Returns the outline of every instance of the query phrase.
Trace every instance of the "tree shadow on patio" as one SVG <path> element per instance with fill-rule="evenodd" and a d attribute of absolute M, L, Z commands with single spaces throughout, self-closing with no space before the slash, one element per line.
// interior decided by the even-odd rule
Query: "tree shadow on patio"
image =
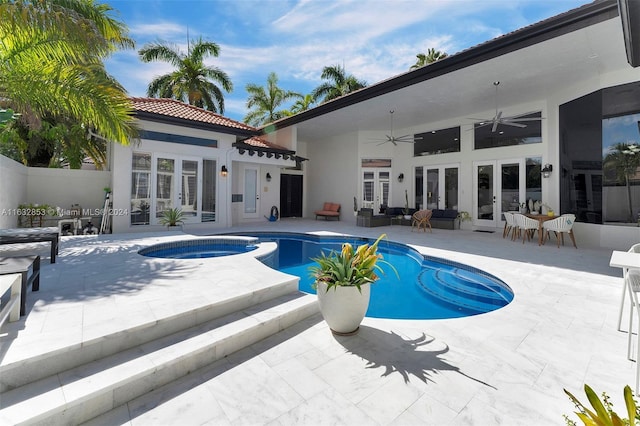
<path fill-rule="evenodd" d="M 357 338 L 335 336 L 341 345 L 351 353 L 360 357 L 367 362 L 366 368 L 373 369 L 384 368 L 383 377 L 396 373 L 400 374 L 406 383 L 411 382 L 411 375 L 425 383 L 431 382 L 435 383 L 433 376 L 442 371 L 453 371 L 481 384 L 495 389 L 495 387 L 481 380 L 468 375 L 455 366 L 445 361 L 441 356 L 450 351 L 446 343 L 429 350 L 428 345 L 437 345 L 434 337 L 428 336 L 424 333 L 416 339 L 406 339 L 392 331 L 387 332 L 371 327 L 361 326 Z"/>

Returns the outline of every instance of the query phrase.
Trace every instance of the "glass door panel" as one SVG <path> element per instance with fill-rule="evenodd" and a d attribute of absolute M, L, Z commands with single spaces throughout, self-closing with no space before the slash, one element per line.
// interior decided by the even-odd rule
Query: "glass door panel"
<path fill-rule="evenodd" d="M 424 190 L 424 186 L 423 167 L 421 166 L 415 168 L 415 201 L 416 209 L 422 209 L 424 205 L 424 198 L 423 194 Z"/>
<path fill-rule="evenodd" d="M 168 158 L 158 158 L 156 164 L 156 189 L 155 204 L 156 202 L 155 215 L 156 218 L 162 218 L 165 211 L 174 208 L 175 204 L 174 201 L 177 197 L 175 185 L 175 160 Z"/>
<path fill-rule="evenodd" d="M 259 209 L 258 180 L 258 168 L 245 167 L 244 172 L 244 218 L 257 218 Z"/>
<path fill-rule="evenodd" d="M 475 219 L 474 224 L 479 226 L 496 227 L 495 216 L 495 162 L 488 163 L 475 163 L 474 183 L 475 191 L 475 202 L 473 208 L 474 212 L 473 216 Z"/>
<path fill-rule="evenodd" d="M 217 165 L 215 160 L 203 160 L 203 178 L 202 199 L 201 222 L 211 222 L 216 220 L 216 199 Z"/>
<path fill-rule="evenodd" d="M 379 172 L 378 181 L 378 186 L 379 190 L 378 193 L 379 195 L 378 212 L 383 213 L 389 205 L 388 204 L 389 200 L 390 184 L 390 172 Z"/>
<path fill-rule="evenodd" d="M 438 209 L 439 207 L 440 194 L 439 191 L 440 176 L 440 172 L 439 168 L 434 168 L 430 169 L 427 169 L 426 176 L 427 176 L 426 195 L 426 209 Z"/>
<path fill-rule="evenodd" d="M 363 208 L 373 208 L 374 199 L 375 176 L 374 172 L 363 172 L 363 185 L 362 204 Z"/>
<path fill-rule="evenodd" d="M 502 213 L 509 211 L 519 211 L 521 180 L 520 173 L 520 165 L 519 161 L 514 163 L 503 163 L 500 167 L 501 171 L 500 176 L 500 202 L 499 204 L 501 208 L 500 213 L 500 219 L 504 220 Z"/>
<path fill-rule="evenodd" d="M 444 198 L 445 202 L 444 209 L 458 209 L 458 194 L 459 190 L 458 181 L 458 167 L 451 168 L 444 168 L 444 175 L 445 183 L 444 187 L 445 191 Z"/>
<path fill-rule="evenodd" d="M 182 182 L 181 195 L 179 196 L 181 203 L 181 207 L 185 218 L 197 216 L 198 212 L 198 161 L 190 160 L 182 160 L 182 170 L 181 168 Z"/>

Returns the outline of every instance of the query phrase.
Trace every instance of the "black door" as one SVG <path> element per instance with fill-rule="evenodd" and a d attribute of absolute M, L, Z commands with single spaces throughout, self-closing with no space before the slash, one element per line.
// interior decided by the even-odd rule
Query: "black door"
<path fill-rule="evenodd" d="M 297 175 L 281 174 L 280 197 L 280 210 L 281 208 L 280 217 L 302 217 L 302 190 L 303 175 Z"/>

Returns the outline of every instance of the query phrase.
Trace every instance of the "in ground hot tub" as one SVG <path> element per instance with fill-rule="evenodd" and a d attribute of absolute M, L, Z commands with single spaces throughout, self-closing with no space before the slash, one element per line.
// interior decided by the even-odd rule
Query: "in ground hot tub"
<path fill-rule="evenodd" d="M 183 240 L 157 244 L 140 250 L 138 253 L 144 256 L 160 258 L 183 259 L 191 259 L 217 257 L 235 255 L 247 253 L 257 249 L 259 246 L 257 238 L 205 238 L 207 239 Z"/>

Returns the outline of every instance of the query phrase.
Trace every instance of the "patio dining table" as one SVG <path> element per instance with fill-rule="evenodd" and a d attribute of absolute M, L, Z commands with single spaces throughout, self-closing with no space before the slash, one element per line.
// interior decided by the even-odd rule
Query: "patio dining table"
<path fill-rule="evenodd" d="M 525 216 L 538 221 L 538 229 L 539 245 L 542 245 L 543 237 L 543 223 L 549 220 L 551 220 L 556 218 L 559 216 L 554 215 L 550 216 L 546 214 L 536 214 L 526 213 Z"/>

